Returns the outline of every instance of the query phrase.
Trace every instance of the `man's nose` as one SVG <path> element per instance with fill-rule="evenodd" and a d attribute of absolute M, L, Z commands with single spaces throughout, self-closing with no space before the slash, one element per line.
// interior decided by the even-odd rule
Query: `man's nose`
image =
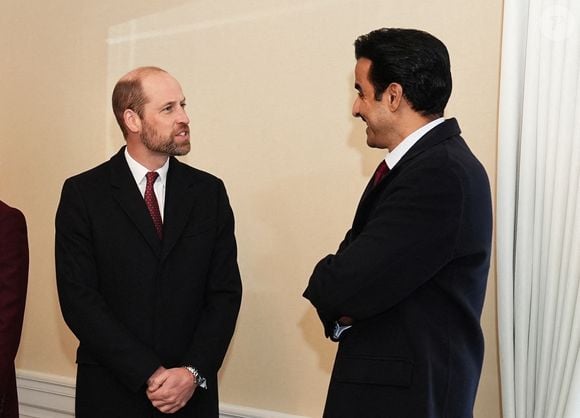
<path fill-rule="evenodd" d="M 359 98 L 357 97 L 353 103 L 352 110 L 352 116 L 355 117 L 360 117 L 359 108 Z"/>
<path fill-rule="evenodd" d="M 190 123 L 190 121 L 186 111 L 185 108 L 182 107 L 178 116 L 178 121 L 179 123 L 188 124 Z"/>

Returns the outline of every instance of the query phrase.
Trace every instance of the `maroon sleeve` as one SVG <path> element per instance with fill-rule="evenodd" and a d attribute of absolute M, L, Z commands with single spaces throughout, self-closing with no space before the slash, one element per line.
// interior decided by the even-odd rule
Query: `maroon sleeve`
<path fill-rule="evenodd" d="M 29 257 L 26 222 L 22 213 L 18 210 L 7 206 L 0 202 L 0 392 L 4 392 L 2 386 L 9 380 L 6 373 L 11 373 L 15 356 L 17 352 L 21 334 L 27 288 Z"/>

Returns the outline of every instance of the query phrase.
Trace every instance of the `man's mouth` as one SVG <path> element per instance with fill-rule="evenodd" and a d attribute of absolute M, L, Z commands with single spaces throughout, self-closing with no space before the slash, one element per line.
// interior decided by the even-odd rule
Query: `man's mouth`
<path fill-rule="evenodd" d="M 185 129 L 178 130 L 175 135 L 176 136 L 186 137 L 189 136 L 189 129 L 187 128 L 183 128 Z"/>

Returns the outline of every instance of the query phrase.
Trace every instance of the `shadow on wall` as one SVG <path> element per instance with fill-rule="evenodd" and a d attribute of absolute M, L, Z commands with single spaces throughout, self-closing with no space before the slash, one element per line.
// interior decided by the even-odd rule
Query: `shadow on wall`
<path fill-rule="evenodd" d="M 331 373 L 335 355 L 335 350 L 328 350 L 329 341 L 323 337 L 324 330 L 315 310 L 311 307 L 303 315 L 298 324 L 301 329 L 303 337 L 307 343 L 318 356 L 318 366 L 321 370 L 329 375 Z"/>

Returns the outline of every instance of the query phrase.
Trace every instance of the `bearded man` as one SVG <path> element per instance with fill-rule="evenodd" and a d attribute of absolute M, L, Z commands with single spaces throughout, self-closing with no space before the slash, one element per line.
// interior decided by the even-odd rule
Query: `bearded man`
<path fill-rule="evenodd" d="M 315 267 L 304 295 L 318 311 L 326 336 L 339 343 L 328 391 L 323 418 L 471 418 L 482 366 L 484 345 L 480 322 L 490 262 L 492 230 L 492 211 L 490 187 L 486 172 L 463 138 L 456 118 L 444 118 L 444 112 L 452 90 L 450 59 L 446 46 L 433 35 L 416 29 L 382 28 L 358 37 L 355 43 L 354 87 L 358 91 L 351 114 L 365 122 L 367 146 L 384 150 L 385 155 L 362 195 L 351 227 L 335 253 L 324 257 Z"/>
<path fill-rule="evenodd" d="M 185 110 L 185 97 L 177 80 L 159 67 L 140 67 L 121 77 L 113 91 L 113 110 L 127 144 L 107 162 L 65 181 L 56 217 L 56 267 L 59 298 L 64 319 L 79 341 L 77 353 L 76 410 L 77 418 L 130 417 L 155 417 L 170 413 L 177 417 L 218 418 L 217 374 L 233 334 L 241 299 L 241 282 L 238 268 L 233 216 L 224 185 L 220 179 L 178 161 L 175 157 L 187 154 L 190 149 L 189 120 Z"/>

